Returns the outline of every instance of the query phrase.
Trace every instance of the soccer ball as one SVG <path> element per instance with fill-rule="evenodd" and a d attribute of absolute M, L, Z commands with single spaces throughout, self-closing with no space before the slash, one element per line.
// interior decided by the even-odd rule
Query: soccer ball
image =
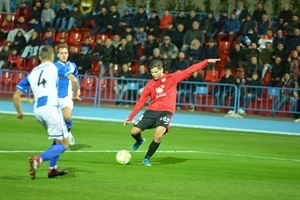
<path fill-rule="evenodd" d="M 118 151 L 116 155 L 116 159 L 117 163 L 124 165 L 128 164 L 131 160 L 131 154 L 126 150 L 122 150 Z"/>

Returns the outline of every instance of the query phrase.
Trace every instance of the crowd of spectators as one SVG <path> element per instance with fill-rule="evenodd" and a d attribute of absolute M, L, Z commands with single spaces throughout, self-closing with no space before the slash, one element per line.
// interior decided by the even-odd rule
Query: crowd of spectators
<path fill-rule="evenodd" d="M 273 87 L 285 85 L 284 77 L 287 72 L 294 82 L 294 88 L 298 87 L 300 71 L 299 67 L 300 61 L 300 24 L 299 13 L 295 13 L 288 4 L 284 4 L 277 21 L 272 21 L 261 3 L 257 3 L 257 7 L 252 12 L 245 7 L 242 2 L 238 1 L 236 7 L 229 13 L 215 13 L 211 11 L 207 11 L 205 16 L 201 18 L 194 10 L 186 11 L 180 10 L 176 16 L 172 16 L 169 10 L 164 11 L 163 16 L 159 16 L 157 11 L 153 10 L 148 15 L 143 6 L 139 6 L 136 13 L 130 13 L 130 9 L 125 9 L 121 15 L 116 5 L 110 5 L 109 0 L 100 0 L 96 2 L 93 12 L 87 15 L 81 12 L 79 4 L 74 4 L 69 11 L 66 4 L 62 2 L 58 10 L 53 10 L 51 4 L 46 1 L 34 0 L 30 3 L 22 0 L 15 14 L 8 14 L 0 26 L 0 37 L 1 45 L 0 68 L 16 69 L 18 65 L 18 59 L 29 59 L 38 55 L 39 48 L 44 44 L 55 46 L 59 43 L 68 43 L 70 50 L 70 60 L 76 63 L 81 74 L 92 73 L 95 62 L 102 67 L 98 72 L 100 80 L 104 76 L 119 77 L 128 76 L 128 69 L 132 78 L 138 75 L 129 71 L 135 61 L 146 68 L 154 58 L 163 61 L 165 73 L 171 73 L 188 68 L 192 64 L 208 58 L 218 58 L 220 49 L 223 41 L 229 42 L 230 47 L 225 61 L 226 65 L 220 69 L 220 83 L 224 82 L 230 75 L 230 83 L 235 83 L 238 78 L 241 84 L 253 84 L 253 76 L 257 76 L 263 85 Z M 80 46 L 69 43 L 67 38 L 62 35 L 59 41 L 55 40 L 55 35 L 61 32 L 70 32 L 83 29 L 87 32 L 81 40 Z M 215 96 L 217 104 L 215 111 L 219 111 L 218 107 L 228 93 L 220 91 L 216 92 Z M 116 87 L 116 91 L 122 99 L 122 88 Z M 216 70 L 218 66 L 211 65 L 206 70 Z M 298 100 L 298 94 L 294 93 L 290 97 Z M 92 26 L 88 26 L 87 22 L 92 22 Z M 95 42 L 91 42 L 91 38 L 95 38 Z M 252 98 L 244 98 L 246 102 Z"/>

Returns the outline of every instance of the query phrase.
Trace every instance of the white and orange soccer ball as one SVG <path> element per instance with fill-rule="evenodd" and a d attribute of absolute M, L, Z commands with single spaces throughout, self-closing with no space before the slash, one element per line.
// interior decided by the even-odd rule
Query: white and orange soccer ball
<path fill-rule="evenodd" d="M 121 150 L 119 151 L 118 151 L 116 155 L 116 159 L 117 163 L 124 165 L 125 165 L 130 163 L 132 157 L 130 153 L 128 152 L 130 151 L 125 150 Z"/>

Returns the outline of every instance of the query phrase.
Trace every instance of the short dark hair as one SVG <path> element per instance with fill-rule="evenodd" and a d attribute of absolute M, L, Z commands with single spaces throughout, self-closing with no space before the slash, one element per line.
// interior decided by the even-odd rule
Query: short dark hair
<path fill-rule="evenodd" d="M 52 59 L 53 56 L 54 58 L 54 52 L 53 47 L 49 46 L 50 45 L 46 45 L 42 47 L 39 54 L 41 58 L 41 60 L 48 60 Z"/>
<path fill-rule="evenodd" d="M 150 69 L 152 69 L 156 67 L 159 69 L 163 68 L 163 64 L 162 61 L 158 60 L 154 59 L 156 60 L 151 61 L 150 65 L 149 66 Z"/>

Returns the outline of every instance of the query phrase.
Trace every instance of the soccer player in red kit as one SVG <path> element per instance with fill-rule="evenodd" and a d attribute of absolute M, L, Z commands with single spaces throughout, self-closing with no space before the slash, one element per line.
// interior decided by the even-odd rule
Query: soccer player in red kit
<path fill-rule="evenodd" d="M 131 148 L 132 151 L 136 151 L 139 147 L 139 146 L 145 142 L 145 139 L 141 137 L 141 132 L 147 129 L 156 128 L 153 141 L 149 146 L 148 150 L 144 158 L 142 163 L 146 166 L 151 166 L 149 160 L 154 153 L 155 153 L 159 146 L 163 135 L 168 132 L 169 128 L 170 121 L 172 116 L 175 112 L 177 89 L 177 84 L 182 81 L 188 77 L 194 72 L 203 68 L 209 64 L 207 63 L 215 63 L 221 59 L 207 59 L 199 63 L 195 64 L 184 70 L 180 71 L 170 74 L 163 74 L 163 63 L 158 60 L 154 60 L 149 66 L 153 79 L 148 82 L 145 87 L 139 99 L 136 104 L 131 113 L 125 121 L 124 126 L 131 123 L 132 120 L 135 116 L 143 107 L 150 97 L 150 103 L 143 115 L 136 121 L 131 131 L 131 135 L 136 141 L 134 145 Z"/>

